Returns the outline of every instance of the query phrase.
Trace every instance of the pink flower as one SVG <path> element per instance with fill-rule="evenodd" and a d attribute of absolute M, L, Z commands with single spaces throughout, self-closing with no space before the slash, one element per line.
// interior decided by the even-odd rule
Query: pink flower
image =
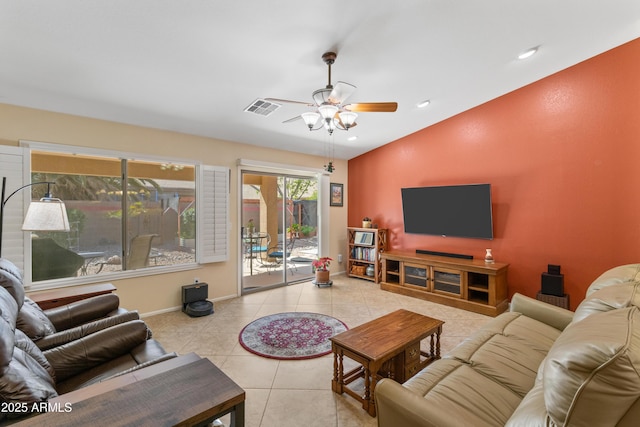
<path fill-rule="evenodd" d="M 329 257 L 322 257 L 315 260 L 312 262 L 312 266 L 316 269 L 314 270 L 323 271 L 328 271 L 330 263 L 333 260 Z"/>

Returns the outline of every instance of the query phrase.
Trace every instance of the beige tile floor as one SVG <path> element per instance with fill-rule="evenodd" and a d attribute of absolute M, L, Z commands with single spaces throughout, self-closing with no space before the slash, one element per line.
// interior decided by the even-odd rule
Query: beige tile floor
<path fill-rule="evenodd" d="M 327 314 L 342 320 L 351 328 L 400 308 L 406 309 L 445 321 L 441 342 L 443 355 L 490 319 L 485 316 L 380 290 L 379 286 L 367 281 L 340 276 L 332 277 L 334 286 L 319 288 L 308 282 L 252 294 L 214 303 L 214 315 L 193 319 L 181 312 L 173 312 L 144 318 L 155 336 L 167 350 L 183 354 L 194 352 L 211 360 L 246 391 L 246 427 L 340 427 L 377 426 L 377 419 L 369 416 L 354 399 L 346 395 L 338 395 L 330 391 L 334 357 L 330 354 L 320 358 L 295 361 L 280 361 L 257 356 L 245 350 L 238 342 L 238 336 L 242 328 L 255 319 L 269 314 L 290 311 L 303 311 Z M 228 426 L 228 416 L 221 420 Z"/>

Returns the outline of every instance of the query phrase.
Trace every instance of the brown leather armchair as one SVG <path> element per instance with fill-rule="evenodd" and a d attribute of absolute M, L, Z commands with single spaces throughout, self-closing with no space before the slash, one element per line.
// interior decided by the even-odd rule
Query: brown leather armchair
<path fill-rule="evenodd" d="M 25 295 L 21 272 L 14 264 L 5 259 L 0 259 L 0 285 L 8 291 L 18 304 L 18 314 L 16 326 L 30 338 L 42 351 L 68 342 L 117 324 L 132 320 L 140 319 L 137 311 L 130 312 L 119 307 L 119 297 L 114 294 L 101 295 L 47 310 L 43 310 L 33 301 Z"/>
<path fill-rule="evenodd" d="M 14 410 L 0 413 L 0 424 L 7 418 L 15 418 L 26 415 L 24 409 L 28 412 L 36 402 L 44 402 L 56 396 L 99 382 L 127 371 L 138 369 L 176 356 L 175 352 L 168 354 L 158 342 L 149 338 L 150 332 L 146 324 L 141 320 L 131 320 L 89 333 L 84 334 L 82 330 L 76 331 L 78 337 L 42 351 L 17 325 L 20 311 L 24 306 L 22 283 L 15 280 L 15 266 L 6 260 L 0 258 L 0 343 L 0 401 L 7 403 L 6 408 Z M 76 327 L 90 329 L 83 325 Z"/>

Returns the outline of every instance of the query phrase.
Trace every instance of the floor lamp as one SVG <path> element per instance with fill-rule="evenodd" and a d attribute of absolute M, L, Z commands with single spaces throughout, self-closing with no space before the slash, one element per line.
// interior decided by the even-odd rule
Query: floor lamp
<path fill-rule="evenodd" d="M 18 192 L 28 187 L 41 184 L 47 184 L 47 191 L 44 197 L 35 202 L 31 202 L 27 211 L 22 228 L 23 231 L 69 231 L 70 227 L 64 203 L 59 199 L 51 197 L 50 186 L 56 183 L 50 182 L 37 182 L 28 184 L 21 187 L 10 194 L 5 198 L 6 181 L 6 177 L 2 178 L 2 190 L 0 204 L 0 257 L 2 254 L 2 242 L 4 215 L 5 206 L 8 200 Z"/>

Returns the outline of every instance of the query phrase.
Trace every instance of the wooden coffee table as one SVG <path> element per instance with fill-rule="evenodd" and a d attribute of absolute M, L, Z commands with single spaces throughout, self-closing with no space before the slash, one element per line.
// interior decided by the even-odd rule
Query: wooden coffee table
<path fill-rule="evenodd" d="M 433 361 L 440 358 L 440 336 L 444 322 L 424 315 L 401 309 L 342 333 L 331 338 L 334 357 L 334 372 L 331 389 L 338 394 L 346 393 L 361 402 L 364 409 L 372 416 L 376 415 L 374 396 L 375 387 L 379 379 L 387 377 L 402 383 Z M 358 378 L 364 378 L 364 397 L 347 386 Z M 357 362 L 362 365 L 344 374 L 344 356 Z M 430 336 L 430 348 L 428 352 L 421 351 L 420 346 L 421 341 Z"/>

